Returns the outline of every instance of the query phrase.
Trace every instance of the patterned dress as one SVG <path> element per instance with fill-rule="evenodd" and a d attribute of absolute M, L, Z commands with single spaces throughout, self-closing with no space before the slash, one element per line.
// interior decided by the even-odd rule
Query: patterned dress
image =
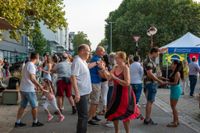
<path fill-rule="evenodd" d="M 110 121 L 119 120 L 123 120 L 121 121 L 125 122 L 129 120 L 137 118 L 140 114 L 140 112 L 136 104 L 136 102 L 135 95 L 130 86 L 124 86 L 120 85 L 118 81 L 114 80 L 114 88 L 112 94 L 111 100 L 108 104 L 108 108 L 107 112 L 105 116 L 106 119 Z M 118 75 L 115 72 L 114 75 L 123 80 L 124 78 L 123 72 Z"/>

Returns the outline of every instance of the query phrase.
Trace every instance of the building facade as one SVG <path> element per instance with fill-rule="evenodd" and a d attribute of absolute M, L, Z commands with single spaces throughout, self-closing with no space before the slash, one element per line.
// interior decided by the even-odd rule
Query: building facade
<path fill-rule="evenodd" d="M 33 51 L 33 48 L 30 41 L 29 40 L 27 36 L 23 35 L 21 37 L 19 41 L 17 41 L 13 39 L 10 38 L 10 35 L 8 31 L 2 31 L 1 33 L 2 37 L 1 35 L 0 46 L 0 52 L 2 56 L 3 54 L 3 57 L 1 58 L 7 59 L 9 63 L 13 63 L 25 61 L 27 58 L 29 54 L 29 52 Z"/>

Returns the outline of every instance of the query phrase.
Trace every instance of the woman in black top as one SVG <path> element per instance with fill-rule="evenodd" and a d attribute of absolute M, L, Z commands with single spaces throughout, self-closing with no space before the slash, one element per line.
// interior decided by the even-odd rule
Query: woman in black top
<path fill-rule="evenodd" d="M 182 63 L 177 59 L 175 60 L 174 60 L 171 66 L 172 70 L 172 72 L 169 77 L 169 81 L 168 83 L 170 86 L 170 103 L 173 115 L 173 122 L 170 123 L 166 126 L 169 127 L 177 127 L 179 125 L 178 112 L 176 108 L 177 102 L 178 104 L 178 99 L 180 98 L 182 91 L 182 89 L 180 85 L 180 80 L 184 78 L 183 74 L 183 70 Z"/>

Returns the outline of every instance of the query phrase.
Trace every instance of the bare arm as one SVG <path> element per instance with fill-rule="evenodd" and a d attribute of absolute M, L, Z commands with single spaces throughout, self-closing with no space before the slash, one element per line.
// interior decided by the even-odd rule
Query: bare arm
<path fill-rule="evenodd" d="M 40 69 L 45 73 L 50 74 L 51 72 L 52 66 L 53 65 L 49 63 L 48 66 L 48 70 L 47 71 L 43 69 Z"/>
<path fill-rule="evenodd" d="M 77 84 L 77 80 L 75 75 L 72 75 L 71 78 L 72 85 L 74 89 L 75 93 L 75 94 L 79 94 L 78 85 Z"/>
<path fill-rule="evenodd" d="M 42 86 L 40 85 L 36 79 L 36 78 L 35 74 L 30 74 L 30 79 L 36 87 L 40 88 L 42 91 Z"/>
<path fill-rule="evenodd" d="M 90 69 L 96 66 L 97 66 L 97 62 L 93 62 L 88 64 L 88 68 Z"/>
<path fill-rule="evenodd" d="M 163 81 L 161 80 L 153 74 L 151 69 L 149 70 L 147 70 L 147 76 L 155 81 L 160 82 L 158 83 L 163 84 Z"/>

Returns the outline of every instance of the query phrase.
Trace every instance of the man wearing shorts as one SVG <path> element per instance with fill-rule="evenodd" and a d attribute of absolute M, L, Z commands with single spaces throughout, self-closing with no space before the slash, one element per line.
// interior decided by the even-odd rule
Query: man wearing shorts
<path fill-rule="evenodd" d="M 20 86 L 21 92 L 21 102 L 20 107 L 17 114 L 17 119 L 15 125 L 15 127 L 21 127 L 26 126 L 26 124 L 21 122 L 21 119 L 23 115 L 24 111 L 27 106 L 27 105 L 29 102 L 32 108 L 32 114 L 33 120 L 32 127 L 44 126 L 43 125 L 43 124 L 39 122 L 37 118 L 38 110 L 38 103 L 35 88 L 43 89 L 42 88 L 42 87 L 38 82 L 36 79 L 36 69 L 35 65 L 38 61 L 39 59 L 39 55 L 35 53 L 31 53 L 30 60 L 30 62 L 27 62 L 23 69 L 23 73 L 21 82 Z"/>
<path fill-rule="evenodd" d="M 99 125 L 95 122 L 101 120 L 97 117 L 96 112 L 99 104 L 101 92 L 101 78 L 99 74 L 100 67 L 96 66 L 92 68 L 91 67 L 90 71 L 92 86 L 92 91 L 90 95 L 90 104 L 89 115 L 89 119 L 88 124 L 95 125 Z M 105 52 L 104 48 L 100 46 L 99 45 L 96 49 L 96 54 L 92 57 L 91 62 L 91 63 L 96 62 L 96 64 L 98 64 L 97 62 L 101 61 L 101 58 L 104 56 Z"/>
<path fill-rule="evenodd" d="M 157 73 L 156 70 L 157 64 L 156 66 L 155 59 L 158 57 L 159 53 L 159 49 L 155 47 L 151 49 L 149 54 L 147 58 L 145 59 L 144 64 L 144 86 L 146 90 L 147 105 L 146 106 L 146 113 L 144 123 L 146 125 L 150 124 L 151 125 L 157 125 L 157 123 L 153 122 L 153 120 L 151 118 L 151 114 L 153 102 L 155 101 L 155 97 L 157 92 L 157 83 L 162 84 L 164 84 L 164 82 L 159 79 L 156 74 Z"/>
<path fill-rule="evenodd" d="M 70 104 L 71 104 L 72 108 L 72 114 L 75 114 L 76 112 L 75 103 L 72 96 L 72 88 L 70 79 L 71 75 L 71 64 L 72 66 L 71 62 L 68 61 L 68 56 L 65 54 L 64 53 L 61 57 L 61 61 L 53 68 L 52 72 L 54 72 L 58 74 L 57 87 L 57 95 L 56 93 L 57 98 L 58 106 L 61 112 L 62 112 L 63 108 L 64 96 L 65 96 L 65 94 L 68 99 Z"/>

